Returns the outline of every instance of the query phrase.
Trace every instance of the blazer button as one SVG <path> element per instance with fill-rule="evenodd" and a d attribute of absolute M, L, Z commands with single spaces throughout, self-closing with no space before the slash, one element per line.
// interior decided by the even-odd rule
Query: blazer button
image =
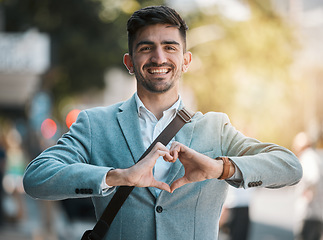
<path fill-rule="evenodd" d="M 157 214 L 158 213 L 162 213 L 163 209 L 161 206 L 157 206 L 156 209 Z"/>

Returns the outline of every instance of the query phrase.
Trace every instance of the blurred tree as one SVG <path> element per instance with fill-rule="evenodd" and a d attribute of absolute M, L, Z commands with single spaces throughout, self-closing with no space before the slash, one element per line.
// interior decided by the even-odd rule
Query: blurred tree
<path fill-rule="evenodd" d="M 199 110 L 206 112 L 211 110 L 226 112 L 237 127 L 248 135 L 268 141 L 274 141 L 287 146 L 291 139 L 285 127 L 295 123 L 293 112 L 293 96 L 289 90 L 292 83 L 289 72 L 290 66 L 293 61 L 294 52 L 298 45 L 293 30 L 281 17 L 276 14 L 268 1 L 260 1 L 245 1 L 245 8 L 249 10 L 249 16 L 242 21 L 237 21 L 225 16 L 216 5 L 200 10 L 205 14 L 190 15 L 191 31 L 188 42 L 194 44 L 189 48 L 193 53 L 193 62 L 189 72 L 185 76 L 185 80 L 193 89 L 196 95 Z"/>
<path fill-rule="evenodd" d="M 18 32 L 25 31 L 31 28 L 35 28 L 50 35 L 52 48 L 51 51 L 52 64 L 50 70 L 43 76 L 44 84 L 48 90 L 52 91 L 55 99 L 60 99 L 66 96 L 71 95 L 92 89 L 101 89 L 104 85 L 104 73 L 107 68 L 122 65 L 122 56 L 127 50 L 127 42 L 126 23 L 128 18 L 133 11 L 149 4 L 162 4 L 164 1 L 122 0 L 72 0 L 68 1 L 60 0 L 4 0 L 0 2 L 3 6 L 5 17 L 5 31 L 10 32 Z"/>

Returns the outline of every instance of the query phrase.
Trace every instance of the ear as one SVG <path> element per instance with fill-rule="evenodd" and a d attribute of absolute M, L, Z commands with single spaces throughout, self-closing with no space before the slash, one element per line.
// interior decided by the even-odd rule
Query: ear
<path fill-rule="evenodd" d="M 182 67 L 182 71 L 185 72 L 187 72 L 189 67 L 192 60 L 192 53 L 188 51 L 189 52 L 185 52 L 184 55 L 184 62 Z"/>
<path fill-rule="evenodd" d="M 126 67 L 128 70 L 130 74 L 133 74 L 134 73 L 134 69 L 132 59 L 130 55 L 128 54 L 130 53 L 126 53 L 123 58 L 123 62 Z"/>

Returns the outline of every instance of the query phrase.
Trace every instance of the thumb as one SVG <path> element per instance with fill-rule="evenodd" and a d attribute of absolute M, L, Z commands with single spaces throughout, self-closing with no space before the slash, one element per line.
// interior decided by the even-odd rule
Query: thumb
<path fill-rule="evenodd" d="M 169 185 L 164 182 L 158 181 L 154 181 L 152 185 L 152 187 L 155 187 L 159 189 L 164 190 L 168 192 L 171 192 L 171 189 Z"/>
<path fill-rule="evenodd" d="M 185 178 L 183 177 L 181 178 L 180 178 L 176 180 L 172 183 L 170 187 L 171 193 L 173 193 L 176 189 L 181 187 L 186 184 L 190 182 Z"/>

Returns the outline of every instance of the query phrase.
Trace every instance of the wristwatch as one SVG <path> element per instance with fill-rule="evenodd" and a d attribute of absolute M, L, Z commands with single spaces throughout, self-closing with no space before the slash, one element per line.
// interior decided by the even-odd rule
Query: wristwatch
<path fill-rule="evenodd" d="M 231 159 L 230 159 L 227 157 L 217 157 L 216 160 L 222 160 L 223 162 L 223 169 L 222 173 L 218 179 L 221 180 L 227 179 L 229 176 L 230 172 L 230 168 L 232 164 Z"/>

